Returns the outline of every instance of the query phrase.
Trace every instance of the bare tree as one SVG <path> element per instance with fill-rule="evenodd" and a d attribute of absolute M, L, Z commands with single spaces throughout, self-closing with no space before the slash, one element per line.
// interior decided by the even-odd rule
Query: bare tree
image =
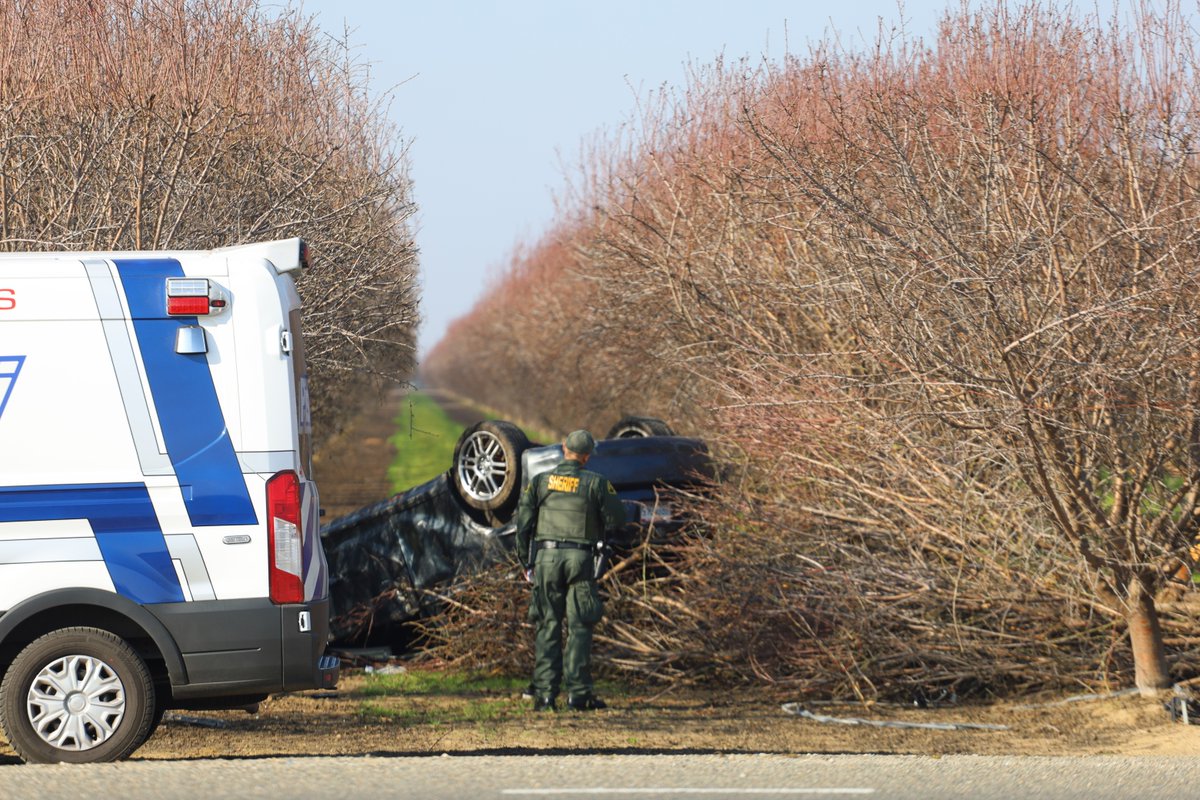
<path fill-rule="evenodd" d="M 945 448 L 974 442 L 980 463 L 1012 467 L 1043 507 L 1046 521 L 1076 549 L 1100 605 L 1128 619 L 1139 688 L 1149 691 L 1171 685 L 1154 598 L 1168 576 L 1184 563 L 1200 517 L 1200 428 L 1197 361 L 1196 171 L 1191 51 L 1176 10 L 1139 17 L 1140 37 L 1032 6 L 946 20 L 933 62 L 887 48 L 865 63 L 843 62 L 841 76 L 819 81 L 819 99 L 829 111 L 815 128 L 789 119 L 790 109 L 750 121 L 787 184 L 824 207 L 832 223 L 824 232 L 834 252 L 826 267 L 843 283 L 857 346 L 872 366 L 863 374 L 844 376 L 910 414 L 924 414 L 955 436 L 922 436 L 922 445 Z"/>
<path fill-rule="evenodd" d="M 405 152 L 379 103 L 369 97 L 366 70 L 353 61 L 346 40 L 329 37 L 296 10 L 266 11 L 257 0 L 62 0 L 58 2 L 0 2 L 0 247 L 11 250 L 199 249 L 300 235 L 311 244 L 317 266 L 300 281 L 314 382 L 314 412 L 326 431 L 373 374 L 404 378 L 412 366 L 416 308 L 416 251 L 407 225 L 413 209 Z"/>

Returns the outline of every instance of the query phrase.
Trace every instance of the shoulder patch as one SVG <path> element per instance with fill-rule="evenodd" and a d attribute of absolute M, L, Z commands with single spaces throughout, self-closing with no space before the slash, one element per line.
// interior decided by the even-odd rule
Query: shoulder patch
<path fill-rule="evenodd" d="M 606 482 L 607 488 L 608 493 L 612 495 L 616 495 L 617 493 L 614 486 L 610 482 Z"/>

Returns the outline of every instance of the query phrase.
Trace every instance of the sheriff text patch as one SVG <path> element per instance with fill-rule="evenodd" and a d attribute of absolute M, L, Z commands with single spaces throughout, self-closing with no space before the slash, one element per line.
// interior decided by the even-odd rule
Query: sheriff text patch
<path fill-rule="evenodd" d="M 577 492 L 581 480 L 577 477 L 561 475 L 549 475 L 547 487 L 550 491 L 569 492 Z"/>

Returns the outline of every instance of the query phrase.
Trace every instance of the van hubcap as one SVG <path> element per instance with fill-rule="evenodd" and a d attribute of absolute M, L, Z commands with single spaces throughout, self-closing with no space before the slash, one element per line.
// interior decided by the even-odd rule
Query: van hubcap
<path fill-rule="evenodd" d="M 33 729 L 42 740 L 57 748 L 76 751 L 89 750 L 101 744 L 114 734 L 122 721 L 126 707 L 126 696 L 123 684 L 114 670 L 102 660 L 87 655 L 69 655 L 57 659 L 45 666 L 33 679 L 27 697 L 27 714 Z"/>

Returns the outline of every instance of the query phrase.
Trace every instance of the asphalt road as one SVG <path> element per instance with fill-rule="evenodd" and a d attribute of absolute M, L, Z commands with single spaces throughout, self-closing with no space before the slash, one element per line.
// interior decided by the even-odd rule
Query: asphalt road
<path fill-rule="evenodd" d="M 274 758 L 178 761 L 141 761 L 89 766 L 0 766 L 0 798 L 98 797 L 222 800 L 226 798 L 295 798 L 299 800 L 358 800 L 468 798 L 515 800 L 522 798 L 754 798 L 857 797 L 923 800 L 1028 798 L 1098 800 L 1113 798 L 1191 799 L 1200 796 L 1200 757 L 1037 757 L 814 755 L 666 755 L 626 756 L 498 756 Z"/>

